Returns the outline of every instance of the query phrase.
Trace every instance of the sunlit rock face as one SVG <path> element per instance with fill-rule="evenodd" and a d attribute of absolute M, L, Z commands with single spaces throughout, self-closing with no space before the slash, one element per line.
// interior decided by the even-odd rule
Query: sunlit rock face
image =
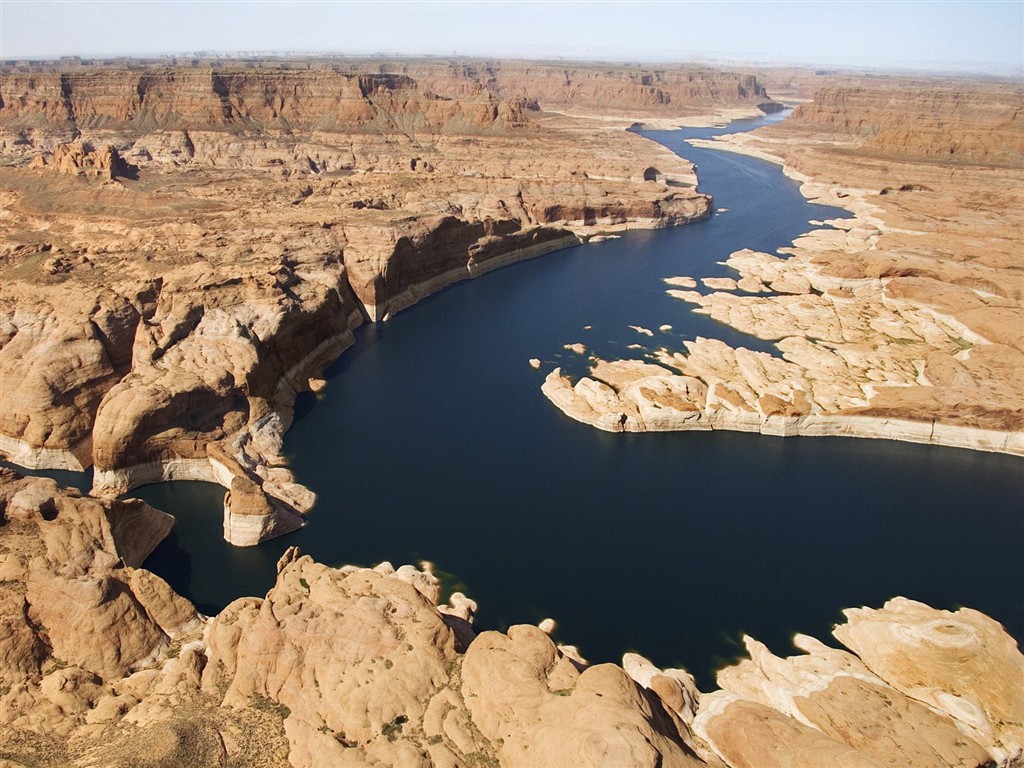
<path fill-rule="evenodd" d="M 687 161 L 626 131 L 629 121 L 609 122 L 548 113 L 522 90 L 531 82 L 557 107 L 554 68 L 511 70 L 503 86 L 468 70 L 378 71 L 381 63 L 352 62 L 352 67 L 267 65 L 13 68 L 4 81 L 0 121 L 4 208 L 0 256 L 0 370 L 5 384 L 0 410 L 0 452 L 26 467 L 95 468 L 95 493 L 110 496 L 158 479 L 200 479 L 227 487 L 224 528 L 228 541 L 245 546 L 296 529 L 316 499 L 294 481 L 281 454 L 281 438 L 290 424 L 292 404 L 353 341 L 352 330 L 366 320 L 380 321 L 453 282 L 616 230 L 680 225 L 706 217 L 711 209 Z M 606 97 L 638 117 L 746 107 L 765 96 L 751 77 L 680 70 L 643 82 L 628 68 L 580 69 L 581 88 L 570 91 L 581 106 Z"/>

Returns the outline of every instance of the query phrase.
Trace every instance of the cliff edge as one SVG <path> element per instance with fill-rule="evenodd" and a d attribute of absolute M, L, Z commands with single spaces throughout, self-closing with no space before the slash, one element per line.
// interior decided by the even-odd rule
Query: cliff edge
<path fill-rule="evenodd" d="M 0 226 L 0 453 L 25 467 L 95 469 L 95 494 L 114 496 L 142 484 L 169 479 L 204 479 L 227 487 L 224 528 L 228 541 L 245 546 L 300 526 L 315 497 L 293 480 L 280 451 L 297 393 L 321 388 L 321 372 L 353 342 L 352 330 L 365 320 L 380 321 L 451 283 L 611 231 L 679 225 L 708 216 L 710 200 L 697 192 L 692 166 L 671 153 L 616 126 L 546 112 L 512 86 L 491 89 L 469 72 L 447 72 L 442 96 L 407 75 L 279 63 L 263 66 L 221 62 L 211 66 L 11 67 L 0 86 L 0 188 L 5 214 Z M 600 82 L 629 84 L 632 74 L 612 69 L 596 77 Z M 622 84 L 622 108 L 642 106 Z"/>

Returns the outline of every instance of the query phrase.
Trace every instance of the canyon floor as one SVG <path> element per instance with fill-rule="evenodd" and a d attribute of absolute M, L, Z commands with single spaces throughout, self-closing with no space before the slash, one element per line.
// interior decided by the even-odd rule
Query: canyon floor
<path fill-rule="evenodd" d="M 747 637 L 748 659 L 718 674 L 719 692 L 701 693 L 685 670 L 661 670 L 631 653 L 620 664 L 591 665 L 536 626 L 475 634 L 472 600 L 458 593 L 442 604 L 437 578 L 421 567 L 329 568 L 289 549 L 267 596 L 240 599 L 209 619 L 141 565 L 174 520 L 140 501 L 116 499 L 137 485 L 170 478 L 211 480 L 225 486 L 224 537 L 243 546 L 296 529 L 316 498 L 293 478 L 280 448 L 297 394 L 323 387 L 322 373 L 352 342 L 356 325 L 382 320 L 453 281 L 623 229 L 685 225 L 712 213 L 689 162 L 623 128 L 721 119 L 779 108 L 754 75 L 705 68 L 371 61 L 4 65 L 0 130 L 0 453 L 23 467 L 95 468 L 91 496 L 0 469 L 0 766 L 343 765 L 436 766 L 1018 766 L 1024 764 L 1024 657 L 999 624 L 968 607 L 950 613 L 897 597 L 882 607 L 851 609 L 834 634 L 847 651 L 799 635 L 800 655 L 784 659 Z M 781 359 L 702 340 L 642 364 L 595 360 L 592 377 L 573 383 L 553 371 L 544 391 L 573 417 L 610 429 L 735 428 L 777 433 L 870 435 L 1022 453 L 1024 137 L 1020 86 L 925 80 L 880 84 L 853 78 L 821 89 L 784 125 L 730 141 L 730 149 L 772 157 L 803 181 L 806 195 L 848 208 L 857 217 L 806 235 L 787 254 L 734 253 L 735 286 L 682 275 L 666 288 L 722 322 L 779 344 Z M 818 79 L 802 74 L 794 94 Z"/>

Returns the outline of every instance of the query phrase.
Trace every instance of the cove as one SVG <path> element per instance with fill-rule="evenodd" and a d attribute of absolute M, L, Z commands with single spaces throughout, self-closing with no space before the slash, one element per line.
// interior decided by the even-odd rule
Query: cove
<path fill-rule="evenodd" d="M 826 640 L 843 607 L 878 605 L 899 594 L 945 609 L 967 604 L 996 618 L 1019 640 L 1024 637 L 1024 515 L 1024 466 L 1019 458 L 939 447 L 860 439 L 768 437 L 733 433 L 607 434 L 567 419 L 542 396 L 539 385 L 554 366 L 582 374 L 587 360 L 562 347 L 577 342 L 603 357 L 641 357 L 650 350 L 703 335 L 774 353 L 774 347 L 718 324 L 666 295 L 663 277 L 727 275 L 720 263 L 740 247 L 773 252 L 810 228 L 808 221 L 845 216 L 844 211 L 808 204 L 778 167 L 756 159 L 690 147 L 685 140 L 756 128 L 771 117 L 723 128 L 643 132 L 697 164 L 701 190 L 713 194 L 718 211 L 710 220 L 677 229 L 641 231 L 515 265 L 443 291 L 382 324 L 357 330 L 357 343 L 328 371 L 329 385 L 319 400 L 303 399 L 285 445 L 296 476 L 320 497 L 305 529 L 255 548 L 237 549 L 221 540 L 221 488 L 198 483 L 166 483 L 132 492 L 178 517 L 176 529 L 145 564 L 210 614 L 238 596 L 263 594 L 273 583 L 277 558 L 292 544 L 328 565 L 432 561 L 451 589 L 460 589 L 479 602 L 478 627 L 485 629 L 556 618 L 558 641 L 575 644 L 592 662 L 615 661 L 631 649 L 662 666 L 685 666 L 707 690 L 714 670 L 737 656 L 741 632 L 751 634 L 785 655 L 796 631 Z M 628 326 L 658 329 L 664 323 L 673 329 L 645 337 Z M 539 372 L 527 364 L 532 356 L 543 360 Z"/>

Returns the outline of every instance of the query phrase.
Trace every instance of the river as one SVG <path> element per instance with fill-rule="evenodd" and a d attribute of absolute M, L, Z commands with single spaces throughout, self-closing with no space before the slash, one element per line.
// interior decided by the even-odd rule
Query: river
<path fill-rule="evenodd" d="M 675 229 L 636 232 L 518 264 L 443 291 L 386 322 L 357 330 L 357 343 L 331 368 L 323 396 L 302 398 L 285 447 L 298 479 L 319 495 L 306 529 L 251 549 L 235 549 L 221 540 L 221 488 L 199 483 L 166 483 L 133 492 L 179 518 L 177 528 L 146 564 L 209 613 L 241 595 L 263 594 L 273 583 L 276 558 L 291 544 L 327 564 L 432 561 L 449 589 L 460 589 L 479 602 L 478 626 L 498 629 L 551 616 L 558 621 L 557 640 L 577 645 L 590 661 L 615 661 L 632 649 L 663 666 L 685 666 L 710 688 L 714 669 L 738 656 L 740 635 L 747 632 L 787 655 L 795 631 L 825 639 L 843 607 L 876 606 L 899 594 L 947 609 L 966 604 L 999 619 L 1019 640 L 1024 637 L 1024 470 L 1020 458 L 899 442 L 834 438 L 779 438 L 733 433 L 606 434 L 568 419 L 543 398 L 539 384 L 555 365 L 583 374 L 586 360 L 562 347 L 577 341 L 604 358 L 633 357 L 701 335 L 775 353 L 774 347 L 691 312 L 691 306 L 666 296 L 664 277 L 728 275 L 718 263 L 743 246 L 772 253 L 812 227 L 807 222 L 847 215 L 841 210 L 808 204 L 778 167 L 752 158 L 690 147 L 684 140 L 753 128 L 777 117 L 717 128 L 643 133 L 697 163 L 701 190 L 713 194 L 717 213 L 706 222 Z M 673 329 L 643 336 L 628 326 L 657 329 L 667 323 Z M 532 356 L 543 360 L 539 372 L 527 364 Z"/>

